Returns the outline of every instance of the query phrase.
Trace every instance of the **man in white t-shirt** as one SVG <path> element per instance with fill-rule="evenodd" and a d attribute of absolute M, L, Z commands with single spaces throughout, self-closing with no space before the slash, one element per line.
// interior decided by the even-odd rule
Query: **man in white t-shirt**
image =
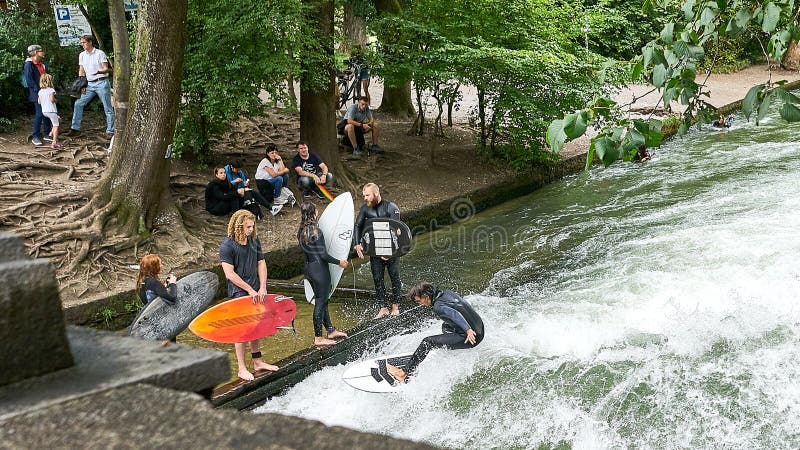
<path fill-rule="evenodd" d="M 74 134 L 80 131 L 84 107 L 97 95 L 103 105 L 106 118 L 106 133 L 109 138 L 114 132 L 114 111 L 111 99 L 110 67 L 105 53 L 101 50 L 94 47 L 94 38 L 90 35 L 80 36 L 80 43 L 84 50 L 79 56 L 79 76 L 86 76 L 89 85 L 83 90 L 80 98 L 75 102 L 70 134 Z"/>

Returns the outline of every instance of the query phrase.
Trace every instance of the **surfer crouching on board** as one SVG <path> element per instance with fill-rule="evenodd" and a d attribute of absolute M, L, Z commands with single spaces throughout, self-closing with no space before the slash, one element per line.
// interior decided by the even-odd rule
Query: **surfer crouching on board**
<path fill-rule="evenodd" d="M 219 257 L 227 282 L 227 291 L 230 298 L 253 296 L 253 302 L 259 301 L 263 303 L 267 297 L 266 285 L 267 281 L 267 268 L 262 249 L 255 227 L 255 216 L 249 211 L 241 209 L 235 212 L 230 218 L 227 230 L 227 237 L 222 241 L 219 251 Z M 264 362 L 259 347 L 259 340 L 252 340 L 250 344 L 254 370 L 278 371 L 278 367 Z M 245 343 L 235 343 L 235 350 L 238 367 L 238 377 L 246 381 L 254 380 L 254 375 L 247 370 L 244 353 Z"/>
<path fill-rule="evenodd" d="M 417 348 L 406 366 L 404 370 L 387 363 L 387 371 L 396 379 L 400 381 L 406 381 L 407 376 L 413 375 L 417 367 L 433 348 L 464 349 L 471 348 L 478 345 L 484 337 L 484 326 L 482 320 L 469 303 L 456 293 L 449 290 L 439 290 L 427 281 L 420 281 L 408 291 L 408 297 L 421 305 L 433 308 L 433 312 L 443 321 L 442 328 L 443 334 L 426 337 Z"/>
<path fill-rule="evenodd" d="M 319 346 L 333 345 L 337 342 L 333 338 L 348 336 L 344 333 L 339 331 L 332 325 L 328 309 L 328 301 L 331 285 L 331 279 L 328 264 L 336 264 L 345 269 L 348 264 L 347 260 L 338 260 L 329 255 L 326 250 L 324 237 L 317 223 L 317 208 L 312 202 L 304 202 L 301 206 L 301 221 L 297 237 L 304 254 L 304 269 L 305 277 L 311 284 L 315 297 L 313 316 L 313 323 L 315 336 L 314 345 Z M 327 333 L 327 339 L 322 336 L 323 324 Z"/>

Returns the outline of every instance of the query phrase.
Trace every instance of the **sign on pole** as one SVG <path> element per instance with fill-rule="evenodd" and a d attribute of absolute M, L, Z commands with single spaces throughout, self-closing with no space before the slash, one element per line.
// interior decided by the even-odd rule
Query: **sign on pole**
<path fill-rule="evenodd" d="M 58 33 L 61 46 L 78 45 L 80 36 L 92 34 L 90 25 L 78 6 L 72 5 L 65 5 L 53 4 Z"/>
<path fill-rule="evenodd" d="M 137 11 L 138 7 L 139 0 L 124 0 L 124 8 L 126 12 Z"/>

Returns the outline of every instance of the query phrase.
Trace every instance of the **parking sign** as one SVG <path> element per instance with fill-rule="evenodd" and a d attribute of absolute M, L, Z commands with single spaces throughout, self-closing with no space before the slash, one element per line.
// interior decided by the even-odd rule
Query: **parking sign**
<path fill-rule="evenodd" d="M 53 6 L 58 33 L 61 46 L 79 45 L 79 37 L 83 35 L 92 34 L 91 29 L 87 20 L 80 10 L 78 6 L 54 4 Z"/>

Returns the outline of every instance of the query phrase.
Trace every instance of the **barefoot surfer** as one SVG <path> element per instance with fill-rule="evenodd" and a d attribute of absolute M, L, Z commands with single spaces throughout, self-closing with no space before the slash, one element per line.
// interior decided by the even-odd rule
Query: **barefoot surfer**
<path fill-rule="evenodd" d="M 412 375 L 417 367 L 433 348 L 464 349 L 471 348 L 478 345 L 484 337 L 484 328 L 482 320 L 467 301 L 453 291 L 436 289 L 430 282 L 422 281 L 410 289 L 408 296 L 420 305 L 432 307 L 435 314 L 443 321 L 442 328 L 443 334 L 426 337 L 417 348 L 404 370 L 388 364 L 386 365 L 388 373 L 400 381 L 406 381 L 407 376 Z"/>
<path fill-rule="evenodd" d="M 298 232 L 297 237 L 304 254 L 304 271 L 305 277 L 310 283 L 314 292 L 314 302 L 313 323 L 315 336 L 314 345 L 319 346 L 326 346 L 335 344 L 334 338 L 348 336 L 344 333 L 339 331 L 332 325 L 328 309 L 328 299 L 331 286 L 331 280 L 328 264 L 336 264 L 345 269 L 349 263 L 345 260 L 337 260 L 328 254 L 326 250 L 324 237 L 317 224 L 317 210 L 315 204 L 311 202 L 304 202 L 301 206 L 301 222 Z M 323 324 L 327 333 L 327 338 L 322 336 Z"/>
<path fill-rule="evenodd" d="M 266 283 L 267 279 L 267 268 L 262 249 L 255 227 L 255 216 L 249 211 L 243 209 L 237 211 L 232 215 L 228 225 L 227 236 L 222 242 L 219 251 L 220 260 L 227 282 L 228 295 L 231 299 L 246 296 L 252 296 L 254 304 L 257 300 L 263 303 L 267 297 Z M 235 343 L 235 349 L 238 367 L 238 377 L 246 381 L 254 380 L 254 376 L 247 368 L 245 362 L 245 343 Z M 259 347 L 259 340 L 252 340 L 250 344 L 254 370 L 278 371 L 278 367 L 264 362 Z"/>

